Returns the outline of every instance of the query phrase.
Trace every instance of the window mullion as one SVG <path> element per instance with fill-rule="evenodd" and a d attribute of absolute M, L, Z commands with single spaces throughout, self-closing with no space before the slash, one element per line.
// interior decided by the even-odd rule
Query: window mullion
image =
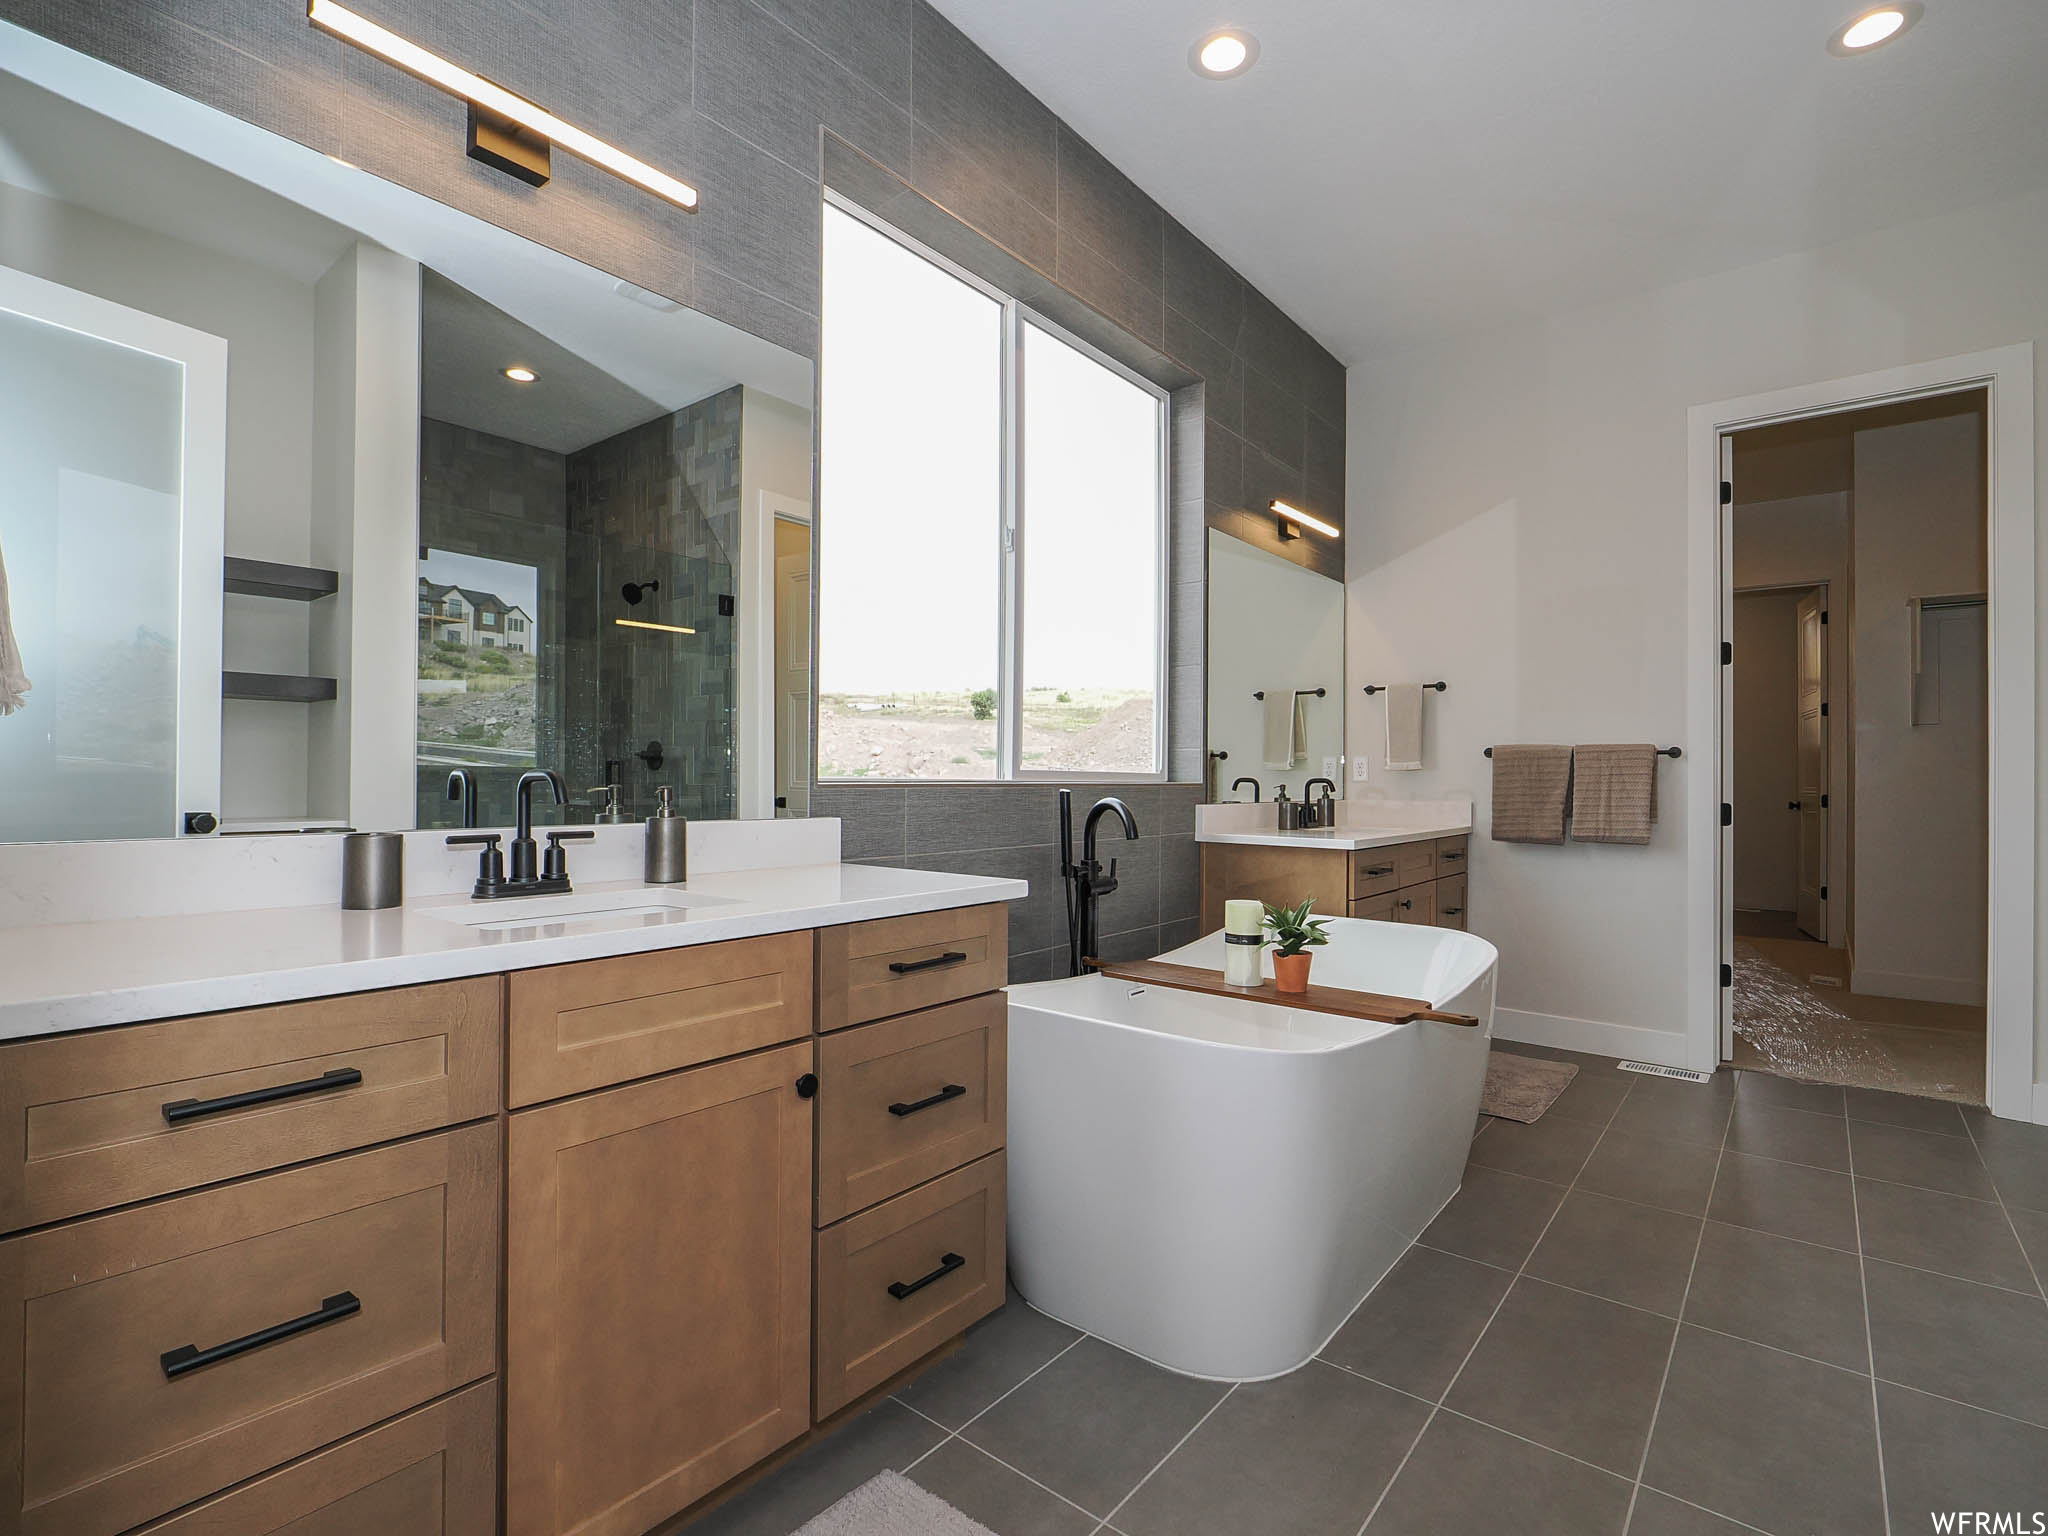
<path fill-rule="evenodd" d="M 1004 301 L 1002 475 L 999 606 L 1001 673 L 999 686 L 997 775 L 1002 779 L 1017 779 L 1021 765 L 1022 542 L 1025 534 L 1020 513 L 1022 490 L 1022 373 L 1021 316 L 1015 300 Z"/>

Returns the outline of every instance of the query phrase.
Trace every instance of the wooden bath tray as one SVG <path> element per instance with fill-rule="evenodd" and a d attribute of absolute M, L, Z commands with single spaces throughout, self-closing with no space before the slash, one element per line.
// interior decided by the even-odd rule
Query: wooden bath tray
<path fill-rule="evenodd" d="M 1228 985 L 1218 971 L 1157 961 L 1109 962 L 1087 959 L 1083 965 L 1101 974 L 1117 979 L 1396 1024 L 1434 1022 L 1476 1028 L 1480 1022 L 1476 1017 L 1436 1010 L 1427 1001 L 1312 984 L 1302 993 L 1282 993 L 1270 980 L 1252 988 Z"/>

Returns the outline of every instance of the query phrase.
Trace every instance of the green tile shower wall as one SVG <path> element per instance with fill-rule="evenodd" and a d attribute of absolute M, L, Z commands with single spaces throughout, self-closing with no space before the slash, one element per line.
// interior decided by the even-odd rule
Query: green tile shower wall
<path fill-rule="evenodd" d="M 1296 500 L 1343 525 L 1344 366 L 923 0 L 513 0 L 457 5 L 441 0 L 361 0 L 374 19 L 524 93 L 701 187 L 704 211 L 689 216 L 567 156 L 558 156 L 551 185 L 535 191 L 465 158 L 463 105 L 308 26 L 300 0 L 0 0 L 0 16 L 814 357 L 817 337 L 820 128 L 831 130 L 1043 275 L 1204 380 L 1177 398 L 1170 767 L 1176 780 L 1200 779 L 1204 526 L 1213 526 L 1342 579 L 1341 548 L 1311 538 L 1280 547 L 1261 509 L 1272 496 Z M 1196 896 L 1187 858 L 1174 859 L 1172 910 L 1192 918 Z M 1176 836 L 1192 832 L 1189 795 L 1178 789 L 1157 808 Z M 958 851 L 994 853 L 999 845 L 986 833 Z M 909 803 L 935 791 L 881 791 Z M 847 799 L 829 790 L 816 800 L 821 811 Z M 970 828 L 985 818 L 969 804 L 959 810 Z"/>

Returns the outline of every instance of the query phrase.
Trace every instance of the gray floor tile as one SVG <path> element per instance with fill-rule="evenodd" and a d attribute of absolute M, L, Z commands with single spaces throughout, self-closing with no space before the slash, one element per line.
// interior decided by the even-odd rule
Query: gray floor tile
<path fill-rule="evenodd" d="M 1936 1134 L 1966 1136 L 1967 1132 L 1960 1107 L 1952 1102 L 1915 1095 L 1852 1087 L 1846 1090 L 1849 1118 L 1894 1125 Z"/>
<path fill-rule="evenodd" d="M 1699 1219 L 1635 1203 L 1617 1200 L 1581 1189 L 1570 1193 L 1528 1263 L 1527 1274 L 1613 1300 L 1677 1317 L 1702 1225 Z"/>
<path fill-rule="evenodd" d="M 1709 1086 L 1643 1077 L 1636 1083 L 1610 1123 L 1614 1131 L 1657 1140 L 1686 1142 L 1710 1148 L 1719 1148 L 1728 1123 L 1732 1100 L 1729 1095 L 1713 1091 Z"/>
<path fill-rule="evenodd" d="M 1092 1338 L 1087 1338 L 967 1427 L 962 1435 L 1005 1462 L 1085 1508 L 1105 1516 L 1221 1397 L 1224 1386 L 1170 1373 Z"/>
<path fill-rule="evenodd" d="M 1975 1127 L 1976 1142 L 1998 1191 L 2008 1205 L 2048 1213 L 2048 1138 L 2048 1128 L 1988 1118 Z"/>
<path fill-rule="evenodd" d="M 915 1466 L 908 1476 L 923 1488 L 1001 1536 L 1093 1536 L 1097 1520 L 957 1437 L 946 1443 Z"/>
<path fill-rule="evenodd" d="M 2009 1206 L 2007 1210 L 2023 1248 L 2031 1261 L 2036 1283 L 2048 1284 L 2048 1214 Z"/>
<path fill-rule="evenodd" d="M 1610 1128 L 1580 1174 L 1578 1187 L 1688 1215 L 1703 1215 L 1712 1189 L 1718 1153 L 1715 1148 L 1680 1142 L 1655 1140 L 1622 1133 Z"/>
<path fill-rule="evenodd" d="M 1731 1153 L 1724 1156 L 1709 1215 L 1715 1220 L 1854 1252 L 1856 1248 L 1856 1227 L 1851 1180 L 1845 1174 Z"/>
<path fill-rule="evenodd" d="M 1857 1121 L 1850 1124 L 1850 1139 L 1856 1175 L 1983 1199 L 1994 1198 L 1993 1181 L 1970 1141 L 1906 1129 Z"/>
<path fill-rule="evenodd" d="M 944 1432 L 896 1402 L 885 1400 L 808 1448 L 783 1467 L 686 1527 L 687 1536 L 785 1536 L 882 1470 L 902 1470 L 943 1439 Z"/>
<path fill-rule="evenodd" d="M 1869 1358 L 1865 1326 L 1861 1265 L 1856 1255 L 1744 1228 L 1708 1222 L 1686 1305 L 1685 1321 L 1858 1371 L 1867 1371 Z"/>
<path fill-rule="evenodd" d="M 896 1396 L 951 1429 L 960 1427 L 1080 1337 L 1078 1331 L 1032 1310 L 1013 1289 L 1004 1309 L 970 1328 L 960 1349 L 900 1389 Z"/>
<path fill-rule="evenodd" d="M 1682 1326 L 1644 1474 L 1645 1484 L 1765 1530 L 1812 1536 L 1867 1536 L 1885 1529 L 1869 1379 L 1742 1341 Z"/>
<path fill-rule="evenodd" d="M 1859 1178 L 1856 1182 L 1863 1250 L 1871 1256 L 1984 1283 L 2033 1292 L 2034 1277 L 2002 1207 L 1996 1203 Z"/>
<path fill-rule="evenodd" d="M 1877 1395 L 1884 1442 L 1885 1471 L 1894 1531 L 1902 1533 L 1932 1531 L 1935 1510 L 2036 1511 L 2048 1504 L 2048 1430 L 1880 1382 Z"/>
<path fill-rule="evenodd" d="M 1879 1378 L 2048 1426 L 2048 1307 L 2038 1297 L 2026 1296 L 1873 1260 L 1865 1265 L 1875 1369 Z"/>
<path fill-rule="evenodd" d="M 1535 1244 L 1566 1192 L 1563 1186 L 1469 1165 L 1460 1191 L 1424 1232 L 1422 1240 L 1433 1247 L 1510 1270 L 1518 1269 Z M 1483 1143 L 1499 1130 L 1495 1126 L 1478 1140 Z"/>
<path fill-rule="evenodd" d="M 1599 1125 L 1547 1115 L 1531 1125 L 1502 1119 L 1486 1136 L 1474 1143 L 1470 1156 L 1472 1162 L 1501 1171 L 1569 1185 L 1602 1134 Z"/>
<path fill-rule="evenodd" d="M 1624 1078 L 1592 1074 L 1582 1069 L 1545 1114 L 1600 1125 L 1606 1125 L 1629 1092 L 1631 1084 Z"/>
<path fill-rule="evenodd" d="M 1146 1482 L 1115 1517 L 1117 1529 L 1131 1536 L 1235 1536 L 1255 1530 L 1262 1536 L 1353 1536 L 1419 1435 L 1431 1411 L 1426 1403 L 1317 1361 L 1276 1381 L 1242 1384 Z"/>
<path fill-rule="evenodd" d="M 1849 1169 L 1847 1123 L 1842 1117 L 1749 1102 L 1739 1096 L 1727 1143 L 1730 1151 L 1845 1172 Z"/>
<path fill-rule="evenodd" d="M 1489 1424 L 1618 1473 L 1634 1476 L 1646 1440 L 1674 1328 L 1671 1320 L 1524 1277 L 1514 1285 L 1446 1399 L 1447 1406 Z"/>
<path fill-rule="evenodd" d="M 1744 1102 L 1841 1116 L 1844 1111 L 1844 1096 L 1842 1088 L 1831 1085 L 1799 1081 L 1760 1071 L 1747 1070 L 1737 1073 L 1737 1098 Z"/>
<path fill-rule="evenodd" d="M 1511 1272 L 1420 1246 L 1409 1249 L 1321 1354 L 1325 1359 L 1431 1401 L 1439 1400 L 1512 1281 Z"/>
<path fill-rule="evenodd" d="M 1745 1536 L 1748 1528 L 1648 1488 L 1638 1491 L 1634 1512 L 1628 1527 L 1628 1536 Z"/>
<path fill-rule="evenodd" d="M 1430 1536 L 1504 1529 L 1504 1513 L 1511 1511 L 1515 1536 L 1615 1536 L 1622 1531 L 1631 1490 L 1630 1482 L 1448 1412 L 1437 1414 L 1366 1529 L 1366 1536 Z"/>

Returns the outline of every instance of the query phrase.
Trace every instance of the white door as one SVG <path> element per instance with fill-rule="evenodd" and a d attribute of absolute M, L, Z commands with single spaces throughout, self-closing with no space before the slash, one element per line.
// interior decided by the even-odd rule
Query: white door
<path fill-rule="evenodd" d="M 810 776 L 811 687 L 810 683 L 811 561 L 809 552 L 778 557 L 775 572 L 775 789 L 777 817 L 807 816 Z"/>
<path fill-rule="evenodd" d="M 1797 683 L 1798 845 L 1797 925 L 1806 935 L 1825 943 L 1828 937 L 1829 808 L 1827 802 L 1827 753 L 1826 589 L 1817 589 L 1800 598 L 1797 620 Z"/>
<path fill-rule="evenodd" d="M 226 374 L 227 347 L 221 339 L 26 273 L 0 267 L 0 552 L 20 673 L 6 691 L 13 710 L 0 718 L 0 842 L 171 836 L 183 830 L 185 813 L 219 814 Z"/>

